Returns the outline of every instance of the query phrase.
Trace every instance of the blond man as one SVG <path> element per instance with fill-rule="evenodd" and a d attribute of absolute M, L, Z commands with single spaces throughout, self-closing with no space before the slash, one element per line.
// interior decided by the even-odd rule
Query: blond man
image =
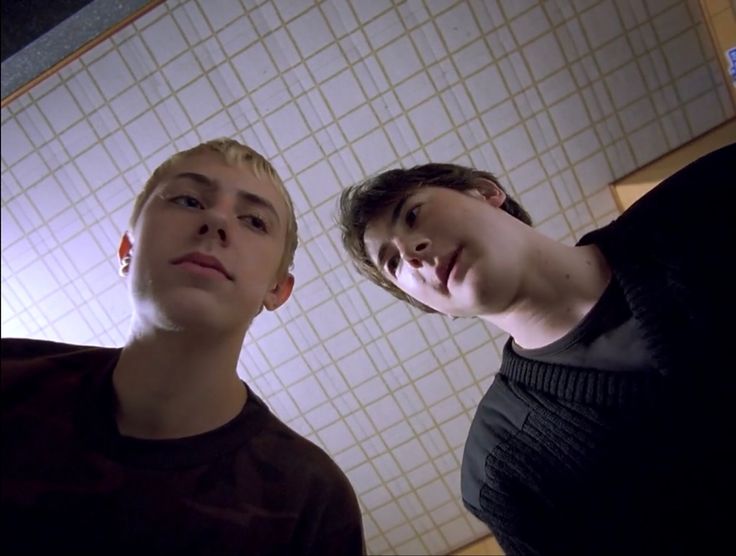
<path fill-rule="evenodd" d="M 291 199 L 273 167 L 257 152 L 232 140 L 219 139 L 173 155 L 155 171 L 136 200 L 128 231 L 123 235 L 118 256 L 133 308 L 130 333 L 124 347 L 115 349 L 26 340 L 3 340 L 3 520 L 3 541 L 12 553 L 40 553 L 52 549 L 61 553 L 192 554 L 358 554 L 364 551 L 360 512 L 354 492 L 343 473 L 324 452 L 280 422 L 236 374 L 237 361 L 248 327 L 261 310 L 274 311 L 289 298 L 295 281 L 289 271 L 297 244 L 297 226 Z"/>

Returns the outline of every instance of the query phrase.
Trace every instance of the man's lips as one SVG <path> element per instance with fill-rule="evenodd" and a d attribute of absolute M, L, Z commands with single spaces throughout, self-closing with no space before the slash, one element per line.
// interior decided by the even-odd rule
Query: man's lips
<path fill-rule="evenodd" d="M 192 252 L 177 258 L 171 261 L 172 264 L 177 265 L 184 263 L 191 263 L 206 268 L 210 268 L 218 271 L 229 280 L 234 280 L 233 276 L 228 272 L 222 264 L 216 257 L 197 252 Z"/>

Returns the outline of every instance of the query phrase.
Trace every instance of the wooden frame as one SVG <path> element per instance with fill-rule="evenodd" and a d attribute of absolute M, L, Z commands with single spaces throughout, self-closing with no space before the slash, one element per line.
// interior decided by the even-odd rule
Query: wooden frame
<path fill-rule="evenodd" d="M 0 107 L 4 107 L 26 93 L 32 88 L 81 56 L 120 30 L 158 6 L 164 2 L 164 0 L 151 0 L 150 2 L 111 27 L 109 28 L 42 72 L 37 76 L 21 86 L 0 101 Z"/>

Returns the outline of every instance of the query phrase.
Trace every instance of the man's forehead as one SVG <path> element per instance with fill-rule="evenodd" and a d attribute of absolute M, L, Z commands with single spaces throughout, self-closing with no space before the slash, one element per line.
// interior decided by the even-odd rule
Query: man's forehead
<path fill-rule="evenodd" d="M 208 172 L 212 172 L 228 174 L 237 179 L 246 179 L 249 181 L 259 181 L 270 184 L 270 178 L 263 179 L 258 177 L 253 166 L 250 162 L 229 162 L 222 153 L 212 152 L 202 152 L 198 153 L 190 154 L 173 163 L 167 172 L 164 179 L 170 179 L 179 174 L 187 172 L 200 173 L 209 177 Z"/>
<path fill-rule="evenodd" d="M 240 189 L 248 191 L 256 189 L 282 201 L 281 196 L 272 179 L 267 176 L 258 176 L 251 162 L 228 162 L 221 153 L 211 152 L 205 152 L 189 155 L 173 164 L 161 181 L 165 183 L 174 181 L 178 178 L 184 179 L 191 175 L 200 175 L 208 178 L 210 182 L 224 189 Z"/>

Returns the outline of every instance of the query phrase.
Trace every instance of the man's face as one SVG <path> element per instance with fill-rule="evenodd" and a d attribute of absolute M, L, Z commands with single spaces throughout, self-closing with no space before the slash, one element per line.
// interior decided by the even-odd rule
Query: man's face
<path fill-rule="evenodd" d="M 168 329 L 202 326 L 223 331 L 246 331 L 252 319 L 263 306 L 272 310 L 285 302 L 291 292 L 292 276 L 278 277 L 277 271 L 284 252 L 288 213 L 285 200 L 270 181 L 259 180 L 248 166 L 229 166 L 218 153 L 200 153 L 188 157 L 174 165 L 152 192 L 133 231 L 129 283 L 137 320 Z"/>
<path fill-rule="evenodd" d="M 514 292 L 518 267 L 512 241 L 505 236 L 513 233 L 506 214 L 497 209 L 505 199 L 505 194 L 495 187 L 490 193 L 482 194 L 476 189 L 463 192 L 441 187 L 426 186 L 420 188 L 392 205 L 366 228 L 364 239 L 368 255 L 380 271 L 401 290 L 418 301 L 442 313 L 457 316 L 475 316 L 502 309 Z"/>

